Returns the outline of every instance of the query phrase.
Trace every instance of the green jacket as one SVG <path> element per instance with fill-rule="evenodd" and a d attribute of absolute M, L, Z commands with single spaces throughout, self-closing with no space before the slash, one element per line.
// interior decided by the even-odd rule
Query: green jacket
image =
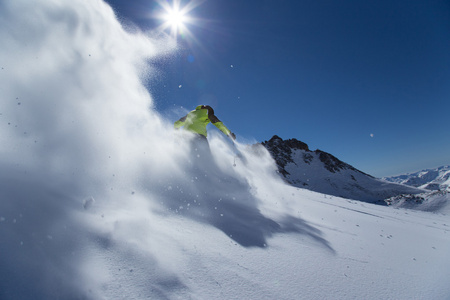
<path fill-rule="evenodd" d="M 210 122 L 214 125 L 226 135 L 234 138 L 234 134 L 214 115 L 214 110 L 210 106 L 204 105 L 198 105 L 196 109 L 190 112 L 179 120 L 174 123 L 174 127 L 177 129 L 183 126 L 185 127 L 183 128 L 194 133 L 200 134 L 206 137 L 207 133 L 206 127 Z"/>

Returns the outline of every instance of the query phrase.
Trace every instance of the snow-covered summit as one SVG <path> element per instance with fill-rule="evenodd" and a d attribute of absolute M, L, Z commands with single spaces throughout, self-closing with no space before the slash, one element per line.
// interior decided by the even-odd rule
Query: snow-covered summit
<path fill-rule="evenodd" d="M 293 139 L 285 140 L 275 135 L 268 141 L 261 143 L 271 154 L 277 163 L 279 174 L 289 183 L 295 186 L 330 195 L 376 203 L 384 204 L 384 199 L 401 194 L 416 194 L 424 191 L 417 188 L 384 181 L 376 178 L 359 170 L 328 153 L 320 150 L 311 151 L 306 143 Z"/>
<path fill-rule="evenodd" d="M 385 177 L 383 179 L 390 182 L 398 183 L 421 188 L 429 190 L 447 190 L 450 186 L 450 166 L 448 165 L 432 169 L 428 169 L 416 172 L 399 175 L 395 176 Z"/>

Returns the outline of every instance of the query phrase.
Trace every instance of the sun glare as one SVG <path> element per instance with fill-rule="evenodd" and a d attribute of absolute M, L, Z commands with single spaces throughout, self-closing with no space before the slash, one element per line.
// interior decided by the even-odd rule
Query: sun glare
<path fill-rule="evenodd" d="M 185 19 L 184 14 L 180 11 L 172 10 L 174 11 L 169 11 L 165 17 L 167 23 L 168 22 L 172 27 L 175 26 L 175 27 L 182 26 L 184 23 Z"/>
<path fill-rule="evenodd" d="M 198 5 L 191 1 L 187 4 L 181 8 L 180 0 L 174 0 L 171 6 L 167 1 L 161 0 L 156 0 L 163 9 L 163 12 L 157 17 L 163 21 L 163 23 L 161 26 L 162 30 L 170 29 L 170 33 L 175 39 L 180 34 L 184 34 L 188 33 L 186 24 L 192 23 L 192 19 L 188 15 L 189 12 Z"/>

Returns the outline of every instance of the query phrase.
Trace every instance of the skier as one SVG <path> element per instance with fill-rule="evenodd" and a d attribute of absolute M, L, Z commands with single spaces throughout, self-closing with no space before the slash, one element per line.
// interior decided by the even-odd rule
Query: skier
<path fill-rule="evenodd" d="M 206 127 L 210 122 L 234 141 L 237 137 L 215 116 L 214 111 L 209 105 L 198 105 L 196 109 L 190 112 L 185 116 L 174 123 L 175 130 L 184 126 L 184 129 L 194 134 L 194 138 L 190 142 L 190 151 L 192 157 L 198 166 L 204 166 L 206 169 L 210 168 L 213 159 L 207 138 L 207 132 Z"/>
<path fill-rule="evenodd" d="M 214 110 L 208 105 L 198 105 L 196 109 L 190 112 L 185 116 L 181 118 L 177 121 L 174 124 L 175 129 L 178 129 L 184 125 L 184 129 L 189 131 L 195 134 L 198 138 L 206 140 L 207 134 L 206 126 L 211 122 L 214 125 L 226 135 L 235 141 L 236 137 L 215 115 Z"/>

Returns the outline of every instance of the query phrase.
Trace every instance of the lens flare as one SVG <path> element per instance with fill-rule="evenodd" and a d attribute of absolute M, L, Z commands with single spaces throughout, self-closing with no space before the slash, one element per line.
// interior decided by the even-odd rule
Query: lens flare
<path fill-rule="evenodd" d="M 180 0 L 174 0 L 171 6 L 169 2 L 162 0 L 157 0 L 158 4 L 162 7 L 163 11 L 157 17 L 162 20 L 163 24 L 160 26 L 163 31 L 169 29 L 172 37 L 176 38 L 178 35 L 188 33 L 187 24 L 192 24 L 194 21 L 188 14 L 197 6 L 201 3 L 198 1 L 192 1 L 188 2 L 185 6 L 181 6 Z"/>

